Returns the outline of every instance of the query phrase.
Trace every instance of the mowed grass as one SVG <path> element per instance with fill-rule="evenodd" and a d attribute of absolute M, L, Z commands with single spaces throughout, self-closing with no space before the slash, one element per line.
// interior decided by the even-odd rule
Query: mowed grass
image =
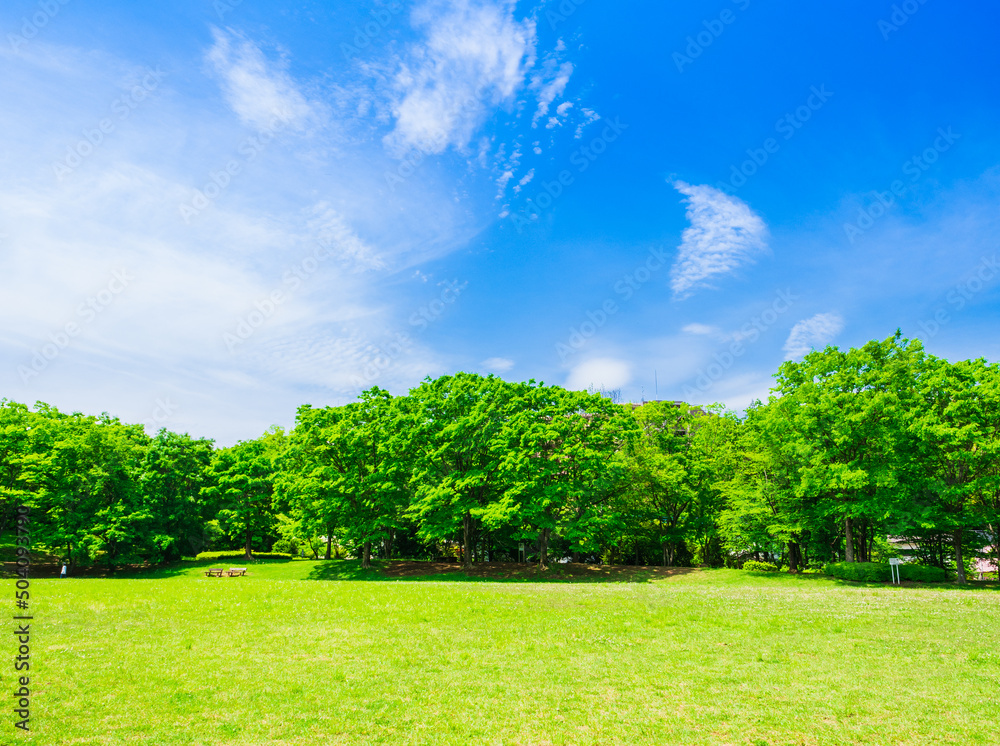
<path fill-rule="evenodd" d="M 324 563 L 288 562 L 253 564 L 249 578 L 204 578 L 201 564 L 154 572 L 150 579 L 42 579 L 33 581 L 32 736 L 15 734 L 9 705 L 3 719 L 0 743 L 73 744 L 224 744 L 317 746 L 331 744 L 995 744 L 999 741 L 1000 595 L 993 589 L 855 587 L 817 576 L 751 576 L 734 570 L 699 571 L 649 582 L 618 583 L 368 582 L 361 580 L 319 580 Z M 327 563 L 327 577 L 360 572 L 349 563 Z M 2 656 L 10 662 L 14 652 L 8 634 Z M 9 663 L 3 689 L 13 690 Z"/>

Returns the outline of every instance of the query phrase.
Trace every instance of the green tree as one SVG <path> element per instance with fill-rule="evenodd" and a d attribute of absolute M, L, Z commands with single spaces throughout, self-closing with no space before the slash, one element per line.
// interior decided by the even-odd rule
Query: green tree
<path fill-rule="evenodd" d="M 997 468 L 1000 446 L 997 435 L 1000 430 L 1000 397 L 998 367 L 980 359 L 953 363 L 929 356 L 924 362 L 919 379 L 920 403 L 912 422 L 912 430 L 919 447 L 919 463 L 924 465 L 925 493 L 933 497 L 923 506 L 922 529 L 950 533 L 958 581 L 965 583 L 964 545 L 969 541 L 967 529 L 996 522 Z"/>
<path fill-rule="evenodd" d="M 600 395 L 570 391 L 556 387 L 536 386 L 528 383 L 511 402 L 503 430 L 500 434 L 503 492 L 501 497 L 482 512 L 491 525 L 520 524 L 524 535 L 537 537 L 539 545 L 538 569 L 547 569 L 549 543 L 554 533 L 560 535 L 575 552 L 594 548 L 593 539 L 599 528 L 608 522 L 613 498 L 624 490 L 624 467 L 617 454 L 634 432 L 634 421 L 625 408 Z"/>
<path fill-rule="evenodd" d="M 494 376 L 483 377 L 475 374 L 460 373 L 424 382 L 409 393 L 413 405 L 406 427 L 400 428 L 398 449 L 412 453 L 414 497 L 408 513 L 417 524 L 419 537 L 425 541 L 445 540 L 460 532 L 464 567 L 472 566 L 477 529 L 482 527 L 481 518 L 501 495 L 501 465 L 503 457 L 500 436 L 521 384 L 510 384 Z"/>
<path fill-rule="evenodd" d="M 206 523 L 214 517 L 202 494 L 202 488 L 206 486 L 213 449 L 211 441 L 174 433 L 164 429 L 152 438 L 145 452 L 141 469 L 140 486 L 146 507 L 153 517 L 152 542 L 163 559 L 177 560 L 185 553 L 197 554 L 206 548 L 210 540 L 210 533 Z"/>
<path fill-rule="evenodd" d="M 280 455 L 285 435 L 279 428 L 273 428 L 259 439 L 238 442 L 235 446 L 215 451 L 209 473 L 209 484 L 201 489 L 201 495 L 219 507 L 217 517 L 223 529 L 231 538 L 242 538 L 246 559 L 253 560 L 253 536 L 267 537 L 274 532 L 276 521 L 273 502 L 275 462 Z"/>
<path fill-rule="evenodd" d="M 791 402 L 780 410 L 788 420 L 787 436 L 794 460 L 798 463 L 796 494 L 813 502 L 816 517 L 831 517 L 843 526 L 846 560 L 868 560 L 877 535 L 884 534 L 889 523 L 900 524 L 909 520 L 910 484 L 903 469 L 912 456 L 914 448 L 907 421 L 916 399 L 915 376 L 924 354 L 920 343 L 904 340 L 899 333 L 887 339 L 844 352 L 832 347 L 808 354 L 802 362 L 787 362 L 778 370 L 776 391 Z"/>
<path fill-rule="evenodd" d="M 308 406 L 300 407 L 285 466 L 282 489 L 290 495 L 303 520 L 327 527 L 328 544 L 333 542 L 330 532 L 335 526 L 339 528 L 341 542 L 355 549 L 361 559 L 363 568 L 371 567 L 372 545 L 381 543 L 390 552 L 394 532 L 401 526 L 408 496 L 409 466 L 400 447 L 398 414 L 401 406 L 386 391 L 374 388 L 361 394 L 360 401 L 343 406 L 317 409 Z"/>

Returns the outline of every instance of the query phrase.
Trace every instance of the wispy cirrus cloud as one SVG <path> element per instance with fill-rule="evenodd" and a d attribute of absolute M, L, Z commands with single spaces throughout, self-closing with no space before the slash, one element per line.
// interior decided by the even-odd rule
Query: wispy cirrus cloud
<path fill-rule="evenodd" d="M 385 142 L 390 151 L 400 154 L 412 149 L 438 155 L 451 147 L 462 149 L 468 145 L 490 109 L 511 104 L 535 61 L 536 33 L 534 20 L 514 18 L 515 3 L 507 0 L 495 3 L 472 0 L 437 0 L 415 8 L 412 18 L 415 27 L 427 33 L 424 42 L 412 45 L 394 80 L 395 98 L 391 108 L 395 123 Z"/>
<path fill-rule="evenodd" d="M 844 326 L 844 319 L 838 313 L 821 313 L 799 322 L 793 327 L 783 348 L 786 353 L 786 359 L 791 360 L 802 357 L 814 349 L 820 349 L 829 344 L 842 330 Z"/>
<path fill-rule="evenodd" d="M 215 42 L 205 56 L 221 80 L 227 103 L 244 123 L 257 129 L 273 128 L 278 124 L 300 129 L 314 113 L 314 108 L 301 92 L 287 72 L 287 64 L 282 60 L 272 62 L 267 59 L 257 44 L 232 30 L 212 29 Z"/>
<path fill-rule="evenodd" d="M 708 286 L 708 282 L 714 278 L 730 274 L 742 266 L 753 262 L 758 254 L 767 251 L 768 230 L 763 220 L 743 201 L 708 185 L 691 185 L 682 181 L 675 181 L 673 185 L 685 198 L 687 205 L 686 215 L 691 224 L 683 233 L 677 259 L 671 271 L 671 287 L 676 298 L 687 298 L 698 288 Z"/>

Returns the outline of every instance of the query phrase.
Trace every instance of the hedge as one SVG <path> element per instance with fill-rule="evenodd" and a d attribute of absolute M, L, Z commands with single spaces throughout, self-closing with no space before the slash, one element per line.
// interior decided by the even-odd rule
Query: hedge
<path fill-rule="evenodd" d="M 778 571 L 778 566 L 772 563 L 752 560 L 749 560 L 743 563 L 742 569 L 746 571 L 770 572 L 774 572 Z"/>
<path fill-rule="evenodd" d="M 245 559 L 245 551 L 230 551 L 203 552 L 198 554 L 195 559 L 198 560 L 221 559 Z M 291 554 L 275 552 L 259 553 L 255 552 L 253 555 L 254 559 L 291 559 Z"/>
<path fill-rule="evenodd" d="M 899 566 L 900 568 L 900 576 L 902 580 L 907 580 L 921 582 L 946 582 L 950 580 L 953 575 L 948 571 L 938 567 L 913 564 L 903 564 Z"/>
<path fill-rule="evenodd" d="M 858 582 L 867 582 L 874 583 L 890 581 L 891 576 L 890 565 L 886 564 L 855 562 L 857 563 L 839 562 L 828 564 L 824 569 L 826 574 L 842 579 Z M 950 573 L 942 568 L 907 563 L 899 565 L 901 580 L 924 582 L 947 582 L 950 578 Z"/>

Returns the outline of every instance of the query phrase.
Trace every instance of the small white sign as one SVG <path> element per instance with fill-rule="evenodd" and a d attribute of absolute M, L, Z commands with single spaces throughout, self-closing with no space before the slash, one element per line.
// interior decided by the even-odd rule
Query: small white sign
<path fill-rule="evenodd" d="M 899 565 L 901 564 L 901 559 L 897 558 L 889 558 L 891 580 L 893 584 L 901 584 Z"/>

